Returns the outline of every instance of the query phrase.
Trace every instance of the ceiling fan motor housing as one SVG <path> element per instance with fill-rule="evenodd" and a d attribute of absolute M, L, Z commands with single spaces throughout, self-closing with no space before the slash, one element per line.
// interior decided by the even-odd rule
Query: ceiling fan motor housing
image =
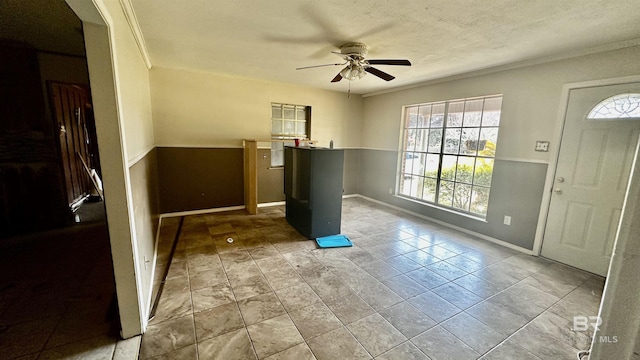
<path fill-rule="evenodd" d="M 348 43 L 341 46 L 340 49 L 341 54 L 350 56 L 353 58 L 359 58 L 358 60 L 364 59 L 368 52 L 368 48 L 365 44 L 356 42 L 354 43 Z"/>
<path fill-rule="evenodd" d="M 340 48 L 340 52 L 333 51 L 331 52 L 341 57 L 346 61 L 343 63 L 327 64 L 297 68 L 297 70 L 310 68 L 340 65 L 345 66 L 330 82 L 338 82 L 342 79 L 354 80 L 359 79 L 369 73 L 378 77 L 386 81 L 392 81 L 395 77 L 378 69 L 370 65 L 392 65 L 411 66 L 410 61 L 405 59 L 379 59 L 367 60 L 365 59 L 368 53 L 368 48 L 365 44 L 357 42 L 343 44 Z"/>

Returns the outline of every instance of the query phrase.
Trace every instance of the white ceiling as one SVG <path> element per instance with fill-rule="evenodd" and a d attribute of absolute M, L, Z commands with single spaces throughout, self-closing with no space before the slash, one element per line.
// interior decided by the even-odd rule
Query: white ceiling
<path fill-rule="evenodd" d="M 528 63 L 625 46 L 640 44 L 640 13 L 637 0 L 539 0 L 535 1 L 509 0 L 354 0 L 344 1 L 278 0 L 274 1 L 246 0 L 121 0 L 123 4 L 131 3 L 143 35 L 152 66 L 186 69 L 296 84 L 346 92 L 350 82 L 330 83 L 331 79 L 342 69 L 338 66 L 295 71 L 297 67 L 340 62 L 341 58 L 330 53 L 344 43 L 355 41 L 364 42 L 370 47 L 368 59 L 398 58 L 411 60 L 413 67 L 376 66 L 397 77 L 389 83 L 369 74 L 362 79 L 351 82 L 351 92 L 365 94 L 468 72 L 522 62 Z M 38 49 L 80 55 L 84 53 L 79 20 L 62 0 L 0 0 L 0 38 L 10 38 L 29 42 Z"/>
<path fill-rule="evenodd" d="M 351 91 L 355 93 L 369 93 L 481 69 L 537 59 L 579 54 L 607 44 L 637 44 L 640 37 L 640 13 L 637 0 L 540 0 L 536 1 L 508 0 L 475 1 L 461 0 L 326 0 L 322 1 L 300 0 L 259 1 L 253 0 L 182 0 L 130 0 L 139 23 L 153 66 L 195 70 L 304 85 L 345 92 L 350 82 L 329 83 L 342 67 L 327 67 L 295 71 L 296 67 L 339 62 L 341 58 L 330 53 L 344 43 L 352 41 L 365 42 L 370 48 L 368 59 L 405 58 L 412 61 L 413 67 L 377 66 L 397 77 L 389 83 L 369 74 L 362 79 L 351 82 Z"/>

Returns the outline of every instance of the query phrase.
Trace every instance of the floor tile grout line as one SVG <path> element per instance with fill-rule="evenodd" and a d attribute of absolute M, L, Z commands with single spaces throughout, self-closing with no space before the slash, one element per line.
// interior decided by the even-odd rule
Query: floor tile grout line
<path fill-rule="evenodd" d="M 438 323 L 433 327 L 429 329 L 428 329 L 421 333 L 416 335 L 412 339 L 423 334 L 427 332 L 435 327 L 440 326 L 447 321 L 463 312 L 467 313 L 466 312 L 466 309 L 461 309 L 455 305 L 453 304 L 451 304 L 462 311 L 460 312 L 459 312 Z M 482 302 L 487 301 L 491 298 L 505 291 L 521 282 L 527 278 L 537 273 L 538 272 L 543 270 L 545 268 L 541 268 L 537 271 L 532 273 L 528 276 L 523 279 L 522 279 L 510 286 L 491 296 L 478 303 L 478 304 Z M 448 303 L 450 303 L 450 302 L 440 296 L 436 293 L 433 292 L 432 289 L 427 289 L 427 290 Z M 453 334 L 451 334 L 455 337 L 470 348 L 474 350 L 475 351 L 471 346 Z M 452 283 L 459 278 L 458 276 L 458 278 L 451 280 L 444 284 L 440 285 L 441 286 L 445 285 L 449 283 Z M 512 255 L 503 259 L 497 262 L 503 261 L 512 257 L 517 256 L 517 253 L 516 255 Z M 496 345 L 483 354 L 478 354 L 481 356 L 493 350 L 497 345 Z M 476 319 L 477 320 L 481 323 L 486 326 L 488 326 L 489 325 L 483 323 L 480 320 Z M 523 327 L 534 320 L 536 319 L 534 318 L 526 324 Z M 411 298 L 414 298 L 422 294 L 419 294 Z M 516 333 L 512 333 L 508 338 L 513 335 Z M 426 268 L 426 266 L 422 265 L 423 268 Z M 556 302 L 556 303 L 561 300 L 561 298 Z M 406 302 L 410 299 L 405 299 Z M 444 261 L 447 259 L 444 259 L 440 261 Z M 555 305 L 555 303 L 551 305 L 551 306 Z M 401 274 L 407 274 L 405 273 L 407 272 L 403 273 Z M 471 316 L 473 315 L 469 314 L 467 314 Z M 445 329 L 448 333 L 449 331 Z M 548 310 L 548 308 L 544 310 Z M 506 341 L 506 339 L 502 341 Z M 519 331 L 518 329 L 516 332 Z M 491 328 L 490 325 L 489 328 Z M 411 339 L 408 340 L 411 341 Z M 462 254 L 457 254 L 460 255 Z M 542 314 L 538 315 L 539 316 Z"/>
<path fill-rule="evenodd" d="M 191 304 L 191 313 L 181 317 L 191 316 L 194 327 L 194 344 L 189 344 L 182 347 L 170 350 L 168 352 L 180 350 L 190 346 L 195 346 L 196 355 L 196 359 L 199 358 L 197 342 L 197 336 L 195 328 L 195 315 L 193 303 L 192 293 L 189 270 L 190 271 L 187 258 L 186 271 L 186 277 L 189 284 L 189 300 Z M 177 229 L 175 237 L 174 246 L 174 250 L 178 250 L 177 249 L 182 238 L 182 225 L 185 217 L 183 215 L 180 219 L 180 224 Z M 164 319 L 166 320 L 149 325 L 150 326 L 158 326 L 164 323 L 174 319 Z M 157 302 L 158 304 L 162 296 L 162 292 L 159 292 L 157 296 Z M 173 257 L 170 257 L 168 267 L 169 269 L 173 262 Z M 142 347 L 141 345 L 138 353 L 139 358 L 141 354 Z M 166 352 L 162 354 L 155 354 L 153 357 L 159 356 L 165 354 Z M 153 318 L 150 318 L 149 321 L 153 320 Z M 140 343 L 142 346 L 142 338 Z M 147 357 L 141 359 L 146 359 Z M 144 334 L 141 335 L 144 337 Z M 167 273 L 168 276 L 168 270 Z"/>
<path fill-rule="evenodd" d="M 380 311 L 387 309 L 394 306 L 398 304 L 398 303 L 395 304 L 380 310 L 378 310 L 371 308 L 374 310 L 374 314 L 371 314 L 364 317 L 360 319 L 355 320 L 348 324 L 343 324 L 343 326 L 353 337 L 363 348 L 368 353 L 373 357 L 369 352 L 360 342 L 357 338 L 351 331 L 348 327 L 348 325 L 354 323 L 372 315 L 377 314 L 381 316 L 388 323 L 395 329 L 399 331 L 401 331 L 392 325 L 394 324 L 389 323 L 388 320 L 381 315 L 380 314 Z M 347 286 L 353 291 L 358 298 L 371 307 L 371 305 L 367 303 L 364 299 L 362 299 L 355 289 L 351 288 L 349 285 L 345 284 Z M 391 289 L 388 289 L 393 292 L 401 298 L 404 300 L 399 303 L 406 302 L 408 302 L 409 298 L 407 299 L 402 298 L 401 296 L 396 293 Z M 325 268 L 329 271 L 335 276 L 339 278 L 331 269 L 325 266 Z M 404 334 L 402 334 L 406 339 L 405 343 L 407 341 L 411 342 L 411 338 L 406 337 Z M 434 326 L 426 330 L 425 331 L 425 332 L 439 325 L 441 323 L 437 323 Z M 377 279 L 375 280 L 377 280 L 384 286 L 386 287 L 383 282 Z M 360 265 L 354 263 L 356 266 L 361 267 Z M 424 313 L 418 309 L 416 309 L 422 313 Z M 418 348 L 423 354 L 424 352 Z M 430 289 L 425 290 L 430 292 Z M 388 349 L 387 351 L 391 350 L 392 349 Z M 318 259 L 318 261 L 323 262 Z M 406 273 L 402 273 L 400 274 L 404 274 Z M 415 344 L 411 343 L 415 346 Z M 329 309 L 333 312 L 330 308 Z M 416 295 L 417 296 L 421 294 Z M 383 354 L 378 355 L 379 356 Z M 335 317 L 335 312 L 334 315 Z"/>
<path fill-rule="evenodd" d="M 234 302 L 236 309 L 240 315 L 240 317 L 243 323 L 243 328 L 249 340 L 250 345 L 254 355 L 257 359 L 259 358 L 253 340 L 251 339 L 251 335 L 248 330 L 248 326 L 244 317 L 244 315 L 240 309 L 238 301 L 239 301 L 231 283 L 227 269 L 224 265 L 219 255 L 220 254 L 216 246 L 216 251 L 220 260 L 220 263 L 230 289 L 234 297 Z M 219 334 L 211 338 L 216 338 L 216 337 L 232 332 L 230 331 L 223 334 Z M 197 345 L 200 341 L 196 337 L 196 343 Z M 194 315 L 194 327 L 195 325 L 195 313 Z M 207 311 L 206 309 L 202 311 Z M 235 329 L 231 331 L 236 331 Z M 199 347 L 196 345 L 197 348 Z"/>
<path fill-rule="evenodd" d="M 305 282 L 318 297 L 325 307 L 327 307 L 334 317 L 336 317 L 340 322 L 342 326 L 369 355 L 373 358 L 373 356 L 369 352 L 355 336 L 344 322 L 338 318 L 334 311 L 324 301 L 316 291 L 314 288 L 309 285 L 307 281 L 303 279 Z M 337 275 L 333 273 L 333 271 L 324 265 L 324 263 L 316 257 L 313 253 L 309 252 L 311 256 L 312 256 L 319 262 L 323 265 L 324 269 L 326 269 L 335 276 L 339 279 Z M 309 345 L 308 340 L 319 337 L 333 331 L 338 329 L 334 329 L 309 339 L 304 339 L 307 345 L 313 354 L 313 351 Z M 367 302 L 362 299 L 359 294 L 348 285 L 343 283 L 343 284 L 351 289 L 357 297 L 369 306 L 371 306 Z M 373 314 L 370 314 L 360 319 L 354 320 L 350 324 L 358 321 Z M 372 308 L 377 315 L 379 312 Z M 285 257 L 285 261 L 289 262 L 286 258 Z M 289 263 L 290 267 L 293 264 Z M 312 304 L 306 307 L 315 305 Z M 294 322 L 294 325 L 298 326 Z M 297 309 L 297 311 L 301 309 Z"/>
<path fill-rule="evenodd" d="M 196 355 L 196 359 L 200 358 L 198 342 L 197 331 L 195 319 L 195 308 L 193 300 L 193 291 L 191 283 L 190 269 L 188 259 L 188 255 L 186 255 L 186 277 L 189 284 L 189 296 L 191 304 L 191 315 L 193 327 L 194 344 Z M 176 237 L 177 240 L 174 246 L 174 252 L 182 239 L 182 227 L 184 224 L 185 216 L 181 217 L 181 218 Z M 173 261 L 173 257 L 171 257 L 169 268 Z"/>
<path fill-rule="evenodd" d="M 317 258 L 316 254 L 312 253 L 311 250 L 305 249 L 300 249 L 310 253 L 314 258 L 322 264 L 325 269 L 335 276 L 344 284 L 350 289 L 363 301 L 364 301 L 356 291 L 351 286 L 347 284 L 340 278 L 339 274 L 335 273 L 335 269 L 328 268 L 320 259 L 321 258 Z M 515 283 L 488 297 L 487 298 L 481 297 L 483 299 L 480 303 L 487 301 L 497 295 L 506 291 L 519 284 L 525 280 L 543 270 L 545 268 L 540 268 L 526 276 L 525 278 L 519 280 Z M 543 312 L 539 314 L 534 318 L 529 321 L 524 325 L 515 332 L 521 331 L 520 330 L 520 329 L 526 326 L 545 313 L 549 311 L 549 309 L 555 305 L 557 303 L 566 297 L 570 293 L 566 293 L 563 297 L 559 297 L 558 300 L 546 308 Z M 281 256 L 290 265 L 288 266 L 292 266 L 292 265 L 289 261 L 284 255 L 287 253 L 292 252 L 290 251 L 283 252 L 280 248 L 275 248 L 278 252 L 279 256 Z M 517 255 L 519 254 L 510 254 L 510 255 L 492 263 L 484 267 L 487 267 L 492 265 L 492 264 L 501 262 Z M 394 267 L 393 266 L 393 265 L 387 263 L 390 266 L 399 272 L 396 276 L 403 275 L 404 275 L 409 271 L 403 271 Z M 449 280 L 445 283 L 440 285 L 441 286 L 452 283 L 458 286 L 461 286 L 453 282 L 461 277 L 457 277 L 457 278 Z M 443 301 L 448 301 L 433 291 L 435 287 L 430 289 L 426 289 L 431 292 L 438 297 L 443 299 Z M 384 286 L 386 287 L 386 285 L 382 282 L 386 279 L 380 278 L 374 277 L 376 281 L 380 283 Z M 361 269 L 365 271 L 361 264 L 354 263 L 352 259 L 346 258 L 349 260 L 356 266 Z M 457 315 L 458 314 L 460 314 L 460 312 L 458 313 L 448 318 L 443 320 L 443 321 L 438 323 L 436 326 L 438 326 L 447 321 L 452 317 Z M 447 257 L 449 258 L 442 259 L 441 258 L 439 262 L 443 262 L 443 261 L 455 267 L 458 267 L 454 264 L 452 264 L 446 261 L 446 260 L 451 258 L 452 257 Z M 275 293 L 275 291 L 270 281 L 266 280 L 271 291 L 271 292 Z M 262 268 L 258 267 L 262 275 L 262 277 L 266 279 L 266 273 Z M 375 261 L 382 261 L 386 263 L 386 258 L 384 259 L 381 258 L 377 256 L 373 255 L 374 258 L 378 260 Z M 326 306 L 323 299 L 318 296 L 317 292 L 312 287 L 311 289 L 320 299 L 321 302 Z M 582 281 L 580 285 L 573 289 L 572 291 L 579 287 L 583 284 L 589 280 L 589 278 L 586 278 L 586 279 Z M 285 312 L 289 317 L 290 320 L 291 318 L 290 314 L 292 312 L 290 311 L 285 308 Z M 347 329 L 352 336 L 354 335 L 349 331 L 349 330 L 347 326 L 348 325 L 341 322 L 343 327 L 347 328 Z M 486 249 L 480 248 L 473 248 L 473 250 L 478 251 L 483 251 Z M 467 274 L 463 276 L 466 276 L 469 274 L 473 274 L 479 270 L 477 270 L 471 273 L 469 273 L 464 269 L 460 269 L 468 273 Z M 465 308 L 467 309 L 462 309 L 455 305 L 453 306 L 455 306 L 463 312 L 467 312 L 466 311 L 469 307 Z M 544 290 L 532 285 L 529 285 L 536 289 L 541 291 L 545 291 Z M 466 252 L 458 253 L 457 254 L 453 256 L 463 255 L 467 252 L 471 251 L 466 251 Z M 244 317 L 241 312 L 238 307 L 238 309 L 243 317 L 243 322 L 246 329 L 246 322 L 244 321 Z M 507 339 L 503 340 L 504 341 L 499 344 L 505 343 L 504 342 L 508 339 L 516 333 L 512 333 Z M 370 234 L 367 236 L 363 236 L 363 238 L 366 238 L 371 236 L 375 236 L 377 234 Z M 226 272 L 226 268 L 223 267 L 223 269 L 228 280 L 228 275 Z M 249 253 L 251 256 L 252 261 L 255 263 L 256 259 Z M 309 286 L 307 280 L 303 278 L 304 283 L 308 286 Z M 426 268 L 426 266 L 422 264 L 417 264 L 422 268 Z M 379 314 L 380 309 L 379 311 L 374 309 L 374 314 Z M 449 239 L 449 241 L 451 241 L 455 243 L 456 243 L 460 244 L 454 240 L 456 239 Z M 463 243 L 459 245 L 466 246 L 470 246 L 470 245 Z M 331 308 L 329 308 L 329 309 L 335 317 L 335 314 Z M 399 295 L 394 291 L 390 289 L 388 289 L 392 292 L 397 295 Z M 404 254 L 407 252 L 402 253 L 396 255 L 399 256 Z M 304 342 L 308 344 L 307 340 L 303 338 Z M 483 281 L 488 281 L 482 278 L 478 278 Z M 401 297 L 403 302 L 404 301 L 408 300 Z M 494 351 L 493 350 L 495 347 L 486 352 Z M 468 291 L 470 291 L 470 290 L 463 287 L 461 287 Z M 445 247 L 443 247 L 444 249 L 448 250 L 450 250 Z M 403 240 L 395 239 L 398 241 L 402 241 Z M 367 250 L 363 248 L 363 250 L 368 252 Z M 473 259 L 469 259 L 470 261 L 474 261 Z M 236 306 L 238 304 L 236 299 Z M 356 342 L 357 340 L 359 344 L 359 342 L 356 337 Z M 556 296 L 553 294 L 548 294 L 551 295 Z M 312 306 L 314 304 L 312 304 L 308 306 Z M 411 339 L 407 339 L 408 342 Z M 297 285 L 293 285 L 290 287 L 295 286 Z M 385 321 L 387 321 L 388 322 L 389 321 L 385 319 Z M 376 245 L 379 246 L 383 246 L 381 245 Z M 436 246 L 438 245 L 434 245 L 432 246 Z M 294 269 L 295 271 L 295 267 L 293 267 Z M 276 297 L 278 297 L 276 293 Z M 298 310 L 300 309 L 296 309 L 296 311 Z M 390 349 L 386 350 L 389 351 Z M 365 303 L 367 303 L 366 300 Z M 417 249 L 420 250 L 422 249 Z M 299 277 L 299 272 L 298 275 Z M 369 274 L 372 276 L 370 273 Z M 475 294 L 478 295 L 480 294 Z M 322 335 L 317 335 L 320 336 Z M 497 346 L 500 344 L 496 345 Z M 296 346 L 298 345 L 293 345 Z"/>
<path fill-rule="evenodd" d="M 507 290 L 521 282 L 527 278 L 543 270 L 545 268 L 541 268 L 536 271 L 531 273 L 531 274 L 515 283 L 510 286 L 487 298 L 483 298 L 483 299 L 484 300 L 479 303 L 486 301 L 503 292 Z M 508 257 L 506 257 L 493 263 L 491 264 L 493 264 L 506 260 L 510 258 L 518 255 L 519 254 L 515 254 Z M 448 318 L 437 324 L 436 326 L 439 326 L 450 319 L 451 318 L 461 313 L 458 313 Z M 448 283 L 452 283 L 459 278 L 458 276 L 458 278 L 450 280 L 446 283 L 440 286 L 445 285 Z M 486 352 L 483 354 L 479 354 L 482 356 L 487 353 L 493 350 L 494 347 L 490 349 Z M 447 259 L 442 259 L 438 262 L 445 261 L 445 263 Z M 466 314 L 466 309 L 461 309 L 462 311 L 460 312 L 465 312 Z M 432 289 L 426 289 L 429 291 L 433 293 L 433 292 Z M 458 340 L 460 340 L 464 343 L 471 348 L 470 346 L 460 339 Z M 418 264 L 425 268 L 428 266 Z M 560 301 L 563 298 L 559 298 L 556 303 Z M 463 255 L 464 253 L 465 252 L 455 255 Z M 480 249 L 474 249 L 472 250 L 480 251 Z M 441 298 L 437 293 L 434 293 L 437 296 Z M 507 337 L 509 338 L 509 337 L 513 336 L 514 333 Z M 549 309 L 547 307 L 543 313 Z M 467 274 L 472 274 L 476 272 L 472 272 Z M 527 324 L 533 321 L 535 318 L 530 321 Z M 485 268 L 492 265 L 487 265 L 489 266 L 482 267 Z M 406 274 L 406 272 L 405 272 L 401 274 Z M 485 281 L 487 281 L 481 278 L 479 278 Z M 537 289 L 542 291 L 544 291 L 541 289 Z M 445 299 L 443 299 L 443 300 L 449 302 Z M 485 324 L 484 324 L 482 325 L 489 326 Z M 436 245 L 438 244 L 434 245 L 432 246 L 438 246 Z M 456 265 L 452 264 L 450 264 L 454 266 Z M 555 303 L 551 305 L 552 307 Z M 465 271 L 467 270 L 461 269 Z M 503 342 L 507 340 L 505 338 L 505 340 Z M 472 259 L 469 260 L 473 261 Z M 427 329 L 425 332 L 428 331 Z M 518 329 L 516 332 L 519 331 Z M 365 251 L 367 250 L 365 249 L 364 249 Z M 420 249 L 418 250 L 423 250 L 421 249 Z M 401 254 L 399 255 L 404 255 L 402 254 Z M 480 295 L 478 294 L 477 294 L 475 295 Z M 549 295 L 554 295 L 552 294 L 551 294 Z M 480 323 L 482 323 L 481 320 Z M 524 325 L 525 327 L 526 325 L 526 324 Z M 415 336 L 420 336 L 418 335 L 417 335 Z M 542 314 L 538 315 L 539 316 Z"/>
<path fill-rule="evenodd" d="M 483 356 L 489 353 L 499 346 L 507 341 L 513 337 L 517 333 L 537 319 L 550 310 L 550 308 L 554 306 L 561 301 L 577 288 L 581 286 L 579 284 L 576 288 L 564 296 L 559 298 L 559 299 L 549 306 L 545 308 L 542 312 L 521 326 L 510 334 L 501 342 L 493 347 L 483 354 L 480 354 Z M 492 296 L 488 298 L 483 301 L 487 301 L 491 298 L 499 294 L 516 285 L 535 274 L 545 269 L 541 267 L 541 269 L 516 283 L 511 286 Z M 469 313 L 468 314 L 481 323 L 495 331 L 492 327 L 482 321 L 474 316 Z M 525 348 L 522 348 L 533 354 L 537 357 L 537 355 Z M 585 279 L 581 284 L 587 281 Z M 537 290 L 544 291 L 539 289 Z"/>
<path fill-rule="evenodd" d="M 155 313 L 159 304 L 167 277 L 169 273 L 173 260 L 174 255 L 177 247 L 180 240 L 181 233 L 184 222 L 185 217 L 181 216 L 176 231 L 171 249 L 169 254 L 168 261 L 158 288 L 158 292 L 152 304 L 148 317 L 148 321 L 152 321 L 155 316 Z"/>
<path fill-rule="evenodd" d="M 60 317 L 56 323 L 56 324 L 52 329 L 47 339 L 40 348 L 37 352 L 39 353 L 38 357 L 40 357 L 40 355 L 43 351 L 47 350 L 47 346 L 53 337 L 56 332 L 56 331 L 62 322 L 62 321 L 64 317 L 65 316 L 62 314 L 56 315 L 52 316 L 52 318 L 56 316 L 60 316 Z"/>

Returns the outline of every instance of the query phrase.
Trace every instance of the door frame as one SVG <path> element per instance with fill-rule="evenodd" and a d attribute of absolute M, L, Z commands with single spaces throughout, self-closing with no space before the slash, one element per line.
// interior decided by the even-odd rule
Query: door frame
<path fill-rule="evenodd" d="M 113 29 L 114 21 L 105 0 L 64 0 L 82 22 L 90 81 L 90 90 L 94 112 L 94 118 L 99 149 L 104 191 L 107 197 L 105 203 L 117 297 L 120 320 L 120 336 L 125 339 L 144 333 L 148 324 L 148 311 L 145 304 L 140 258 L 137 253 L 134 212 L 129 170 L 126 158 L 126 147 L 119 100 L 120 94 L 118 69 L 115 64 L 116 60 L 115 33 Z"/>
<path fill-rule="evenodd" d="M 594 80 L 572 83 L 563 84 L 555 129 L 550 144 L 550 153 L 548 166 L 543 195 L 541 202 L 540 210 L 533 247 L 533 254 L 540 257 L 548 216 L 549 208 L 551 204 L 552 192 L 560 153 L 560 149 L 569 101 L 569 97 L 570 91 L 576 89 L 597 87 L 615 85 L 622 85 L 634 82 L 640 82 L 640 76 L 635 75 L 623 77 Z"/>

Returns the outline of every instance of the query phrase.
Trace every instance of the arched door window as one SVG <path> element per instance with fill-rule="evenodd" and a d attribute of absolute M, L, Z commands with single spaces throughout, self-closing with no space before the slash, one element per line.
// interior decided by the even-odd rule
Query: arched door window
<path fill-rule="evenodd" d="M 626 93 L 613 96 L 606 99 L 597 104 L 588 114 L 587 119 L 597 120 L 598 119 L 613 119 L 636 118 L 640 118 L 640 94 L 634 93 Z"/>

